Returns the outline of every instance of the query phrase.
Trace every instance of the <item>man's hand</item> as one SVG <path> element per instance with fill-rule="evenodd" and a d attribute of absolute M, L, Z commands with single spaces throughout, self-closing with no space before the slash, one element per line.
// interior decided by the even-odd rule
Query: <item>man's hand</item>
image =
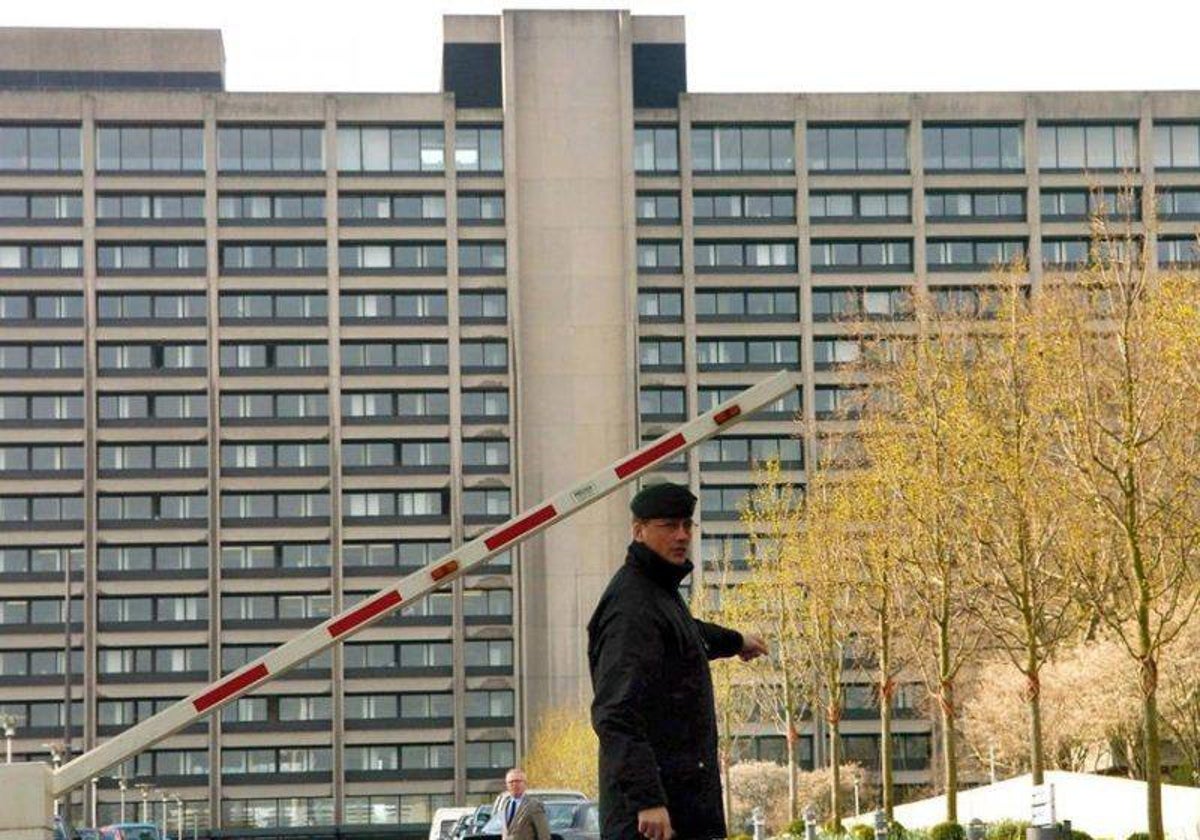
<path fill-rule="evenodd" d="M 671 826 L 669 814 L 667 808 L 663 806 L 638 811 L 638 830 L 640 835 L 651 840 L 672 840 L 674 832 Z"/>
<path fill-rule="evenodd" d="M 768 655 L 769 651 L 766 642 L 761 638 L 752 634 L 743 633 L 743 645 L 741 650 L 738 654 L 742 661 L 750 661 L 760 656 Z"/>

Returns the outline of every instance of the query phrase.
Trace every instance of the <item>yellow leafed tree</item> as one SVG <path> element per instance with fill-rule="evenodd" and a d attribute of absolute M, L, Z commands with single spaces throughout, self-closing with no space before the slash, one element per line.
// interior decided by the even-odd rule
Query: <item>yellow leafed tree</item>
<path fill-rule="evenodd" d="M 531 788 L 562 788 L 580 791 L 594 799 L 598 794 L 598 740 L 592 728 L 588 708 L 581 705 L 554 708 L 541 715 L 534 730 L 530 748 L 525 755 L 523 765 Z"/>

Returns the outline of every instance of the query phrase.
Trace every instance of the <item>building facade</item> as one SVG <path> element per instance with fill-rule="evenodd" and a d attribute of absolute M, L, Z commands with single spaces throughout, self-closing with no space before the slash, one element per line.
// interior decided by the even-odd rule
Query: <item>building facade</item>
<path fill-rule="evenodd" d="M 16 754 L 39 761 L 68 724 L 78 753 L 573 481 L 782 366 L 803 372 L 798 392 L 665 469 L 701 496 L 700 582 L 726 548 L 745 554 L 737 512 L 756 458 L 776 457 L 800 484 L 853 391 L 838 370 L 862 349 L 844 320 L 904 318 L 914 288 L 987 316 L 989 267 L 1024 255 L 1030 284 L 1086 255 L 1089 208 L 1124 186 L 1159 199 L 1153 251 L 1161 263 L 1189 263 L 1200 206 L 1200 95 L 1193 93 L 707 95 L 687 92 L 683 20 L 615 12 L 522 12 L 445 18 L 442 92 L 409 94 L 228 93 L 219 32 L 4 30 L 0 35 L 0 711 L 17 717 Z M 437 806 L 490 800 L 544 708 L 587 700 L 584 625 L 627 540 L 626 496 L 618 493 L 471 575 L 148 751 L 114 774 L 180 795 L 202 830 L 349 823 L 420 832 Z M 919 786 L 931 780 L 931 724 L 898 692 L 896 781 Z M 847 760 L 878 761 L 867 676 L 851 671 L 844 732 Z M 101 824 L 142 799 L 109 777 L 95 785 Z M 764 728 L 744 748 L 753 758 L 780 759 L 784 739 Z M 800 737 L 801 762 L 822 762 L 819 730 Z M 91 791 L 78 804 L 89 823 Z"/>

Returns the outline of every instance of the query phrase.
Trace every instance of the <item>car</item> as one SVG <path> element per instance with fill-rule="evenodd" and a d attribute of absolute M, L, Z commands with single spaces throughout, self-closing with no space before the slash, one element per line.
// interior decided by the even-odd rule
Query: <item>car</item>
<path fill-rule="evenodd" d="M 445 807 L 436 809 L 429 830 L 428 840 L 449 840 L 451 834 L 459 819 L 473 813 L 476 808 L 470 807 Z"/>
<path fill-rule="evenodd" d="M 556 809 L 556 813 L 550 818 L 550 830 L 564 840 L 599 840 L 600 832 L 598 805 L 595 801 L 574 802 L 571 809 Z"/>
<path fill-rule="evenodd" d="M 473 832 L 473 825 L 474 811 L 460 817 L 451 830 L 449 836 L 449 840 L 460 840 L 465 835 Z"/>
<path fill-rule="evenodd" d="M 589 805 L 594 805 L 582 794 L 572 791 L 540 791 L 530 790 L 524 795 L 535 797 L 541 801 L 546 812 L 552 834 L 562 840 L 568 840 L 562 829 L 570 830 L 574 827 L 579 813 Z M 463 840 L 495 840 L 501 836 L 501 814 L 497 813 L 491 815 L 488 821 L 477 833 L 464 836 Z M 572 798 L 550 798 L 550 794 L 568 794 Z M 597 818 L 596 823 L 597 828 L 591 840 L 596 840 L 599 835 Z M 582 835 L 575 835 L 576 840 L 581 840 Z"/>
<path fill-rule="evenodd" d="M 161 840 L 158 826 L 152 823 L 116 823 L 99 828 L 101 840 Z"/>
<path fill-rule="evenodd" d="M 56 814 L 54 818 L 53 835 L 55 840 L 72 840 L 74 833 L 70 823 L 61 816 Z"/>
<path fill-rule="evenodd" d="M 102 840 L 102 836 L 100 830 L 96 828 L 84 827 L 76 828 L 74 835 L 75 840 Z"/>

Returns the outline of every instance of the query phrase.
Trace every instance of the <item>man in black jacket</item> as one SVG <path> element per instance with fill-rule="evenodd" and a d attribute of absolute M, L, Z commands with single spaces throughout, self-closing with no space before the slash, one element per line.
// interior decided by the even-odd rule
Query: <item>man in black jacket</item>
<path fill-rule="evenodd" d="M 768 652 L 762 639 L 694 619 L 677 588 L 694 567 L 687 557 L 692 537 L 692 519 L 696 498 L 684 485 L 664 483 L 643 488 L 632 500 L 633 536 L 624 565 L 615 573 L 588 625 L 590 668 L 594 691 L 591 722 L 599 737 L 600 814 L 602 840 L 709 840 L 726 836 L 717 751 L 717 728 L 709 659 L 739 655 L 747 661 Z"/>

